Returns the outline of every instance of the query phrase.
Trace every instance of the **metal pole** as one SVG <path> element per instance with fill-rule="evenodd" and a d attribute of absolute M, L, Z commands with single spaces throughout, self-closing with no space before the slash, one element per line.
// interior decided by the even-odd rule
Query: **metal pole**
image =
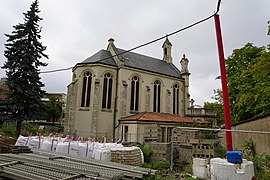
<path fill-rule="evenodd" d="M 230 112 L 228 95 L 227 82 L 226 77 L 226 73 L 224 56 L 222 39 L 221 30 L 220 24 L 219 15 L 216 14 L 214 17 L 216 33 L 218 49 L 220 66 L 221 77 L 222 87 L 223 99 L 224 107 L 224 111 L 225 127 L 227 130 L 231 130 Z M 226 131 L 226 145 L 227 151 L 229 151 L 233 150 L 232 143 L 232 135 L 230 131 Z"/>

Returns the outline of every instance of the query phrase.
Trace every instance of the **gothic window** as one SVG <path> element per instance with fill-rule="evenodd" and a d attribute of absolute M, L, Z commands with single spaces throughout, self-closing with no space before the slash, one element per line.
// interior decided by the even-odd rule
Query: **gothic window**
<path fill-rule="evenodd" d="M 153 106 L 153 112 L 158 112 L 158 113 L 160 112 L 160 108 L 161 102 L 160 103 L 161 97 L 161 85 L 160 81 L 156 80 L 154 83 L 154 94 L 153 101 L 154 99 Z"/>
<path fill-rule="evenodd" d="M 176 83 L 173 87 L 173 114 L 179 114 L 179 85 L 177 84 Z"/>
<path fill-rule="evenodd" d="M 91 86 L 92 80 L 92 76 L 91 72 L 87 71 L 86 71 L 83 76 L 83 81 L 82 94 L 81 103 L 81 107 L 89 107 L 90 103 Z"/>
<path fill-rule="evenodd" d="M 131 86 L 131 97 L 130 110 L 133 111 L 138 111 L 139 101 L 139 82 L 140 80 L 138 76 L 134 76 L 132 77 Z"/>
<path fill-rule="evenodd" d="M 103 92 L 102 104 L 102 108 L 111 109 L 112 92 L 112 82 L 113 84 L 112 75 L 110 73 L 106 73 L 104 76 Z"/>

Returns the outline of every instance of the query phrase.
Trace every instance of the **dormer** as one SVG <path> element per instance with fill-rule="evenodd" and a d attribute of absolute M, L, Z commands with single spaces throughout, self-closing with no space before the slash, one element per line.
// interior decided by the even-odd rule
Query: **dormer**
<path fill-rule="evenodd" d="M 163 60 L 167 62 L 168 63 L 172 63 L 172 57 L 171 53 L 172 45 L 168 38 L 167 36 L 162 46 L 163 50 Z"/>

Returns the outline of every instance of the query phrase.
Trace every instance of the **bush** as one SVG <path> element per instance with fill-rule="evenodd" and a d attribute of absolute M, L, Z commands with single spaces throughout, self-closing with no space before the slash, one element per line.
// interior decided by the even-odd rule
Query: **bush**
<path fill-rule="evenodd" d="M 247 157 L 247 159 L 253 162 L 254 166 L 255 175 L 256 179 L 265 180 L 269 180 L 270 178 L 270 155 L 260 156 L 258 155 L 253 156 Z"/>
<path fill-rule="evenodd" d="M 216 147 L 217 151 L 217 157 L 224 158 L 226 158 L 226 151 L 224 147 L 219 143 L 219 145 L 218 143 Z"/>
<path fill-rule="evenodd" d="M 152 168 L 155 169 L 169 169 L 170 168 L 170 164 L 168 162 L 162 161 L 155 161 L 153 162 L 152 163 Z"/>
<path fill-rule="evenodd" d="M 15 138 L 16 134 L 16 123 L 11 123 L 13 124 L 1 125 L 0 130 L 0 132 L 4 134 L 5 135 L 14 136 Z"/>
<path fill-rule="evenodd" d="M 142 144 L 141 143 L 140 148 L 143 153 L 144 157 L 144 161 L 147 163 L 149 163 L 151 159 L 152 151 L 150 146 L 146 144 Z"/>

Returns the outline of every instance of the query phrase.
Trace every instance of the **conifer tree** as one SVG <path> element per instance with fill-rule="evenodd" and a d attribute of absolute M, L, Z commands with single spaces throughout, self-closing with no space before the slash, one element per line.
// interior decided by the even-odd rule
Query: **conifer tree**
<path fill-rule="evenodd" d="M 7 42 L 5 45 L 6 50 L 4 51 L 4 55 L 7 59 L 2 68 L 6 70 L 7 79 L 7 83 L 9 90 L 8 96 L 12 103 L 12 107 L 13 111 L 14 119 L 17 120 L 17 135 L 20 133 L 21 121 L 26 120 L 34 119 L 38 117 L 38 113 L 42 110 L 42 104 L 41 99 L 45 93 L 45 91 L 41 89 L 44 85 L 40 80 L 39 71 L 39 67 L 43 66 L 47 66 L 47 64 L 40 61 L 41 57 L 48 58 L 48 56 L 42 52 L 46 50 L 46 48 L 40 41 L 41 35 L 40 37 L 41 29 L 38 24 L 42 19 L 37 15 L 40 11 L 38 8 L 38 0 L 35 0 L 31 5 L 29 10 L 25 13 L 23 13 L 24 17 L 24 23 L 20 23 L 17 25 L 13 26 L 14 30 L 11 34 L 5 34 L 7 37 Z"/>

